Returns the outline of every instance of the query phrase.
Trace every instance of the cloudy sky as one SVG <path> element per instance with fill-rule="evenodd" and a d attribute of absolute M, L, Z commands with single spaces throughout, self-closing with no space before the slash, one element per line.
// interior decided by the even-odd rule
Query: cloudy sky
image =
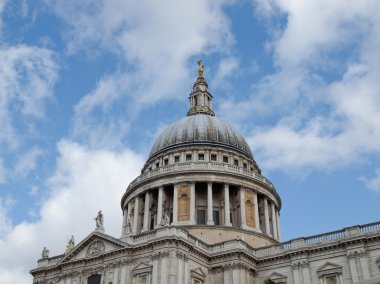
<path fill-rule="evenodd" d="M 380 30 L 380 1 L 335 0 L 169 1 L 95 0 L 0 0 L 0 283 L 32 283 L 28 271 L 35 267 L 43 246 L 49 247 L 51 255 L 63 253 L 68 236 L 74 235 L 78 242 L 94 229 L 94 218 L 99 208 L 104 211 L 106 232 L 116 237 L 121 233 L 121 219 L 120 199 L 129 182 L 137 176 L 158 133 L 168 125 L 186 114 L 188 106 L 188 95 L 196 78 L 197 60 L 202 57 L 205 65 L 205 75 L 214 98 L 214 110 L 217 116 L 229 121 L 245 135 L 263 172 L 275 185 L 282 198 L 281 223 L 283 240 L 316 234 L 380 220 Z"/>

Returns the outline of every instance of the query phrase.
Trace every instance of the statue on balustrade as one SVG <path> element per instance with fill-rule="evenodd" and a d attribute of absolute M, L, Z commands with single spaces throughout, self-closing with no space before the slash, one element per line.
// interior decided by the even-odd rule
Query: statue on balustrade
<path fill-rule="evenodd" d="M 170 219 L 166 213 L 161 221 L 160 226 L 169 226 L 170 224 Z"/>

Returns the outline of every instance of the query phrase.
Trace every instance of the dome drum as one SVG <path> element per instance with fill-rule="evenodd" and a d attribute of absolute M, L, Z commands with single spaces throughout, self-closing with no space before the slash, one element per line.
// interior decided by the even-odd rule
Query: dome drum
<path fill-rule="evenodd" d="M 233 229 L 235 233 L 240 231 L 245 234 L 253 234 L 257 242 L 250 245 L 266 245 L 273 244 L 279 238 L 278 217 L 280 207 L 279 200 L 264 188 L 257 186 L 250 188 L 243 186 L 241 182 L 229 183 L 227 178 L 221 181 L 215 177 L 215 181 L 208 181 L 198 175 L 188 178 L 170 179 L 173 183 L 162 184 L 154 188 L 152 183 L 144 186 L 144 191 L 137 190 L 129 197 L 123 196 L 124 225 L 123 230 L 125 235 L 134 235 L 149 231 L 164 226 L 184 226 L 190 233 L 199 234 L 199 238 L 209 243 L 210 235 L 214 235 L 225 227 Z M 199 227 L 203 228 L 203 235 L 199 232 Z"/>

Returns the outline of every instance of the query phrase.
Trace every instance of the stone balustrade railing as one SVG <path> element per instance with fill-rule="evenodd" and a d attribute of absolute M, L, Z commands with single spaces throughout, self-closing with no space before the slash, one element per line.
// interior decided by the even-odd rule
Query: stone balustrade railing
<path fill-rule="evenodd" d="M 262 182 L 272 188 L 275 189 L 273 185 L 269 180 L 264 177 L 246 169 L 233 165 L 223 163 L 211 162 L 186 162 L 163 166 L 149 171 L 142 174 L 131 182 L 129 187 L 133 187 L 139 183 L 151 178 L 165 174 L 177 172 L 187 172 L 204 170 L 205 171 L 214 171 L 220 173 L 230 173 L 237 174 L 251 178 L 256 180 Z"/>
<path fill-rule="evenodd" d="M 130 244 L 139 244 L 149 242 L 159 238 L 171 236 L 176 236 L 186 241 L 196 248 L 200 249 L 202 251 L 213 254 L 237 250 L 243 250 L 249 254 L 258 258 L 271 256 L 302 248 L 310 247 L 321 244 L 354 237 L 364 236 L 375 233 L 380 233 L 380 222 L 377 222 L 358 226 L 350 227 L 340 230 L 308 237 L 294 239 L 289 241 L 273 245 L 255 249 L 251 247 L 243 241 L 238 239 L 216 244 L 209 245 L 197 239 L 181 228 L 171 226 L 159 228 L 155 230 L 140 234 L 126 239 Z"/>

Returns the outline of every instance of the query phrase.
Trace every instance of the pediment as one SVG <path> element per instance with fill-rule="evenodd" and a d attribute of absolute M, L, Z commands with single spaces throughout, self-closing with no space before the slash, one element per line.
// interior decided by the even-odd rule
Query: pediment
<path fill-rule="evenodd" d="M 317 272 L 320 272 L 328 270 L 336 269 L 340 269 L 343 267 L 339 265 L 331 262 L 326 262 L 324 265 L 320 266 L 317 270 Z"/>
<path fill-rule="evenodd" d="M 204 279 L 206 276 L 206 275 L 201 268 L 197 267 L 199 268 L 193 269 L 191 270 L 191 274 L 192 276 L 196 276 L 196 277 Z"/>
<path fill-rule="evenodd" d="M 279 280 L 286 279 L 287 277 L 286 275 L 276 272 L 272 272 L 268 277 L 269 279 L 274 280 Z"/>
<path fill-rule="evenodd" d="M 141 263 L 134 267 L 132 271 L 133 274 L 147 273 L 151 273 L 153 266 L 151 265 L 149 265 L 143 262 L 141 262 Z"/>
<path fill-rule="evenodd" d="M 62 259 L 60 263 L 81 259 L 96 257 L 96 256 L 129 246 L 127 244 L 111 236 L 98 232 L 93 232 L 67 253 Z"/>
<path fill-rule="evenodd" d="M 322 276 L 328 274 L 334 273 L 335 274 L 341 274 L 342 272 L 342 266 L 339 265 L 331 262 L 326 262 L 324 265 L 320 266 L 317 270 L 318 275 Z"/>

